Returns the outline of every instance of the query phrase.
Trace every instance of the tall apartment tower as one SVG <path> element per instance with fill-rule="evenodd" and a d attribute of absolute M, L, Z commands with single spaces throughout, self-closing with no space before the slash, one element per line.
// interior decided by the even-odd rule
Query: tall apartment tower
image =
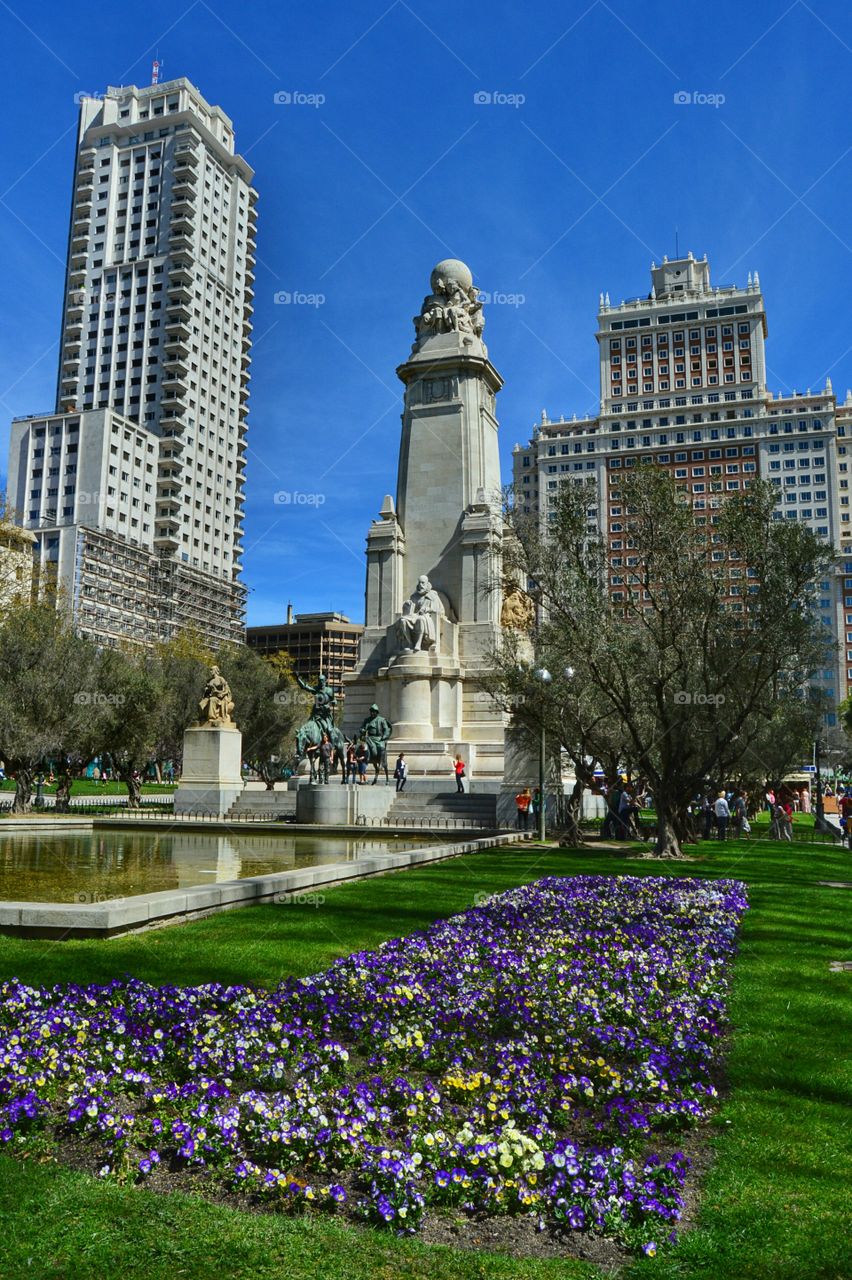
<path fill-rule="evenodd" d="M 212 644 L 242 639 L 245 591 L 239 580 L 240 568 L 256 218 L 252 168 L 235 152 L 232 121 L 183 78 L 146 87 L 110 87 L 102 98 L 84 98 L 80 110 L 55 412 L 14 419 L 9 466 L 9 500 L 22 524 L 36 535 L 39 582 L 58 586 L 79 631 L 106 645 L 129 641 L 148 644 L 191 626 Z"/>
<path fill-rule="evenodd" d="M 697 522 L 706 523 L 728 495 L 748 487 L 757 477 L 771 481 L 778 494 L 774 520 L 801 520 L 845 557 L 818 585 L 817 608 L 837 644 L 814 679 L 834 704 L 852 692 L 852 527 L 845 436 L 852 433 L 852 400 L 838 408 L 829 379 L 821 389 L 776 396 L 767 387 L 765 352 L 767 330 L 765 306 L 757 272 L 748 275 L 745 286 L 712 286 L 709 262 L 689 256 L 652 265 L 649 293 L 615 304 L 602 293 L 598 314 L 600 412 L 593 416 L 552 421 L 543 413 L 528 444 L 514 448 L 514 486 L 520 506 L 545 521 L 562 484 L 595 480 L 594 500 L 587 509 L 588 531 L 605 535 L 612 551 L 610 589 L 614 601 L 636 593 L 634 561 L 624 543 L 619 481 L 625 470 L 648 461 L 671 471 L 680 491 L 689 495 Z"/>

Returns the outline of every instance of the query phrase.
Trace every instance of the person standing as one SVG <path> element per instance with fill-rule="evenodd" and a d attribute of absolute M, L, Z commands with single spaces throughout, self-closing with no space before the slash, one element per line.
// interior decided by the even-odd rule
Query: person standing
<path fill-rule="evenodd" d="M 355 746 L 350 742 L 347 748 L 345 764 L 345 778 L 347 783 L 355 784 L 357 780 L 358 765 L 357 762 Z"/>
<path fill-rule="evenodd" d="M 465 764 L 461 756 L 457 754 L 454 765 L 454 770 L 457 787 L 457 792 L 463 794 L 464 792 Z"/>
<path fill-rule="evenodd" d="M 783 805 L 779 802 L 775 806 L 773 813 L 772 831 L 771 832 L 773 838 L 788 842 L 792 842 L 792 818 Z"/>
<path fill-rule="evenodd" d="M 369 758 L 369 751 L 365 742 L 360 739 L 356 751 L 356 759 L 358 774 L 358 782 L 361 786 L 366 783 L 367 769 Z"/>
<path fill-rule="evenodd" d="M 520 830 L 528 830 L 528 821 L 530 810 L 532 803 L 532 797 L 529 787 L 522 790 L 515 798 L 517 813 L 517 825 Z"/>
<path fill-rule="evenodd" d="M 329 784 L 329 773 L 333 755 L 333 746 L 327 733 L 323 733 L 319 749 L 319 782 L 325 784 Z"/>
<path fill-rule="evenodd" d="M 725 842 L 728 824 L 730 817 L 730 810 L 724 789 L 718 795 L 713 807 L 716 822 L 718 829 L 718 839 Z"/>
<path fill-rule="evenodd" d="M 394 777 L 396 781 L 396 792 L 399 793 L 403 791 L 407 777 L 407 772 L 408 766 L 403 753 L 400 753 L 396 761 L 394 772 Z"/>

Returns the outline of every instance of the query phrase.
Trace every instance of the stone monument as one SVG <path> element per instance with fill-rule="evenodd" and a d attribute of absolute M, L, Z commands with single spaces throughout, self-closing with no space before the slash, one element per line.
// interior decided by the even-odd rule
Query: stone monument
<path fill-rule="evenodd" d="M 213 665 L 201 700 L 199 722 L 184 732 L 183 765 L 180 782 L 174 796 L 174 811 L 176 815 L 210 814 L 221 817 L 228 812 L 243 788 L 241 770 L 242 752 L 242 736 L 232 717 L 234 705 L 230 687 L 217 666 Z"/>
<path fill-rule="evenodd" d="M 490 783 L 495 790 L 503 771 L 504 717 L 476 683 L 499 636 L 501 627 L 502 498 L 495 397 L 503 384 L 482 340 L 484 321 L 481 303 L 468 266 L 455 259 L 440 262 L 431 274 L 431 290 L 414 320 L 415 338 L 409 358 L 396 370 L 405 387 L 396 500 L 387 495 L 367 537 L 366 624 L 356 671 L 346 678 L 346 725 L 355 727 L 373 702 L 388 708 L 393 728 L 392 750 L 405 752 L 412 780 L 424 775 L 451 783 L 454 757 L 461 753 L 475 787 Z"/>

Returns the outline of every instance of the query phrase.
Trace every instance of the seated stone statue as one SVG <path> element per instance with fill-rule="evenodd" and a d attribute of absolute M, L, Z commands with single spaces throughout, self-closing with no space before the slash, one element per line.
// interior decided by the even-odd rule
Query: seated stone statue
<path fill-rule="evenodd" d="M 446 614 L 438 592 L 431 585 L 428 576 L 421 575 L 409 600 L 405 602 L 402 612 L 396 623 L 396 630 L 402 650 L 415 652 L 427 649 L 436 648 L 438 644 L 440 620 Z"/>
<path fill-rule="evenodd" d="M 211 669 L 209 678 L 205 687 L 203 696 L 199 704 L 201 712 L 201 725 L 235 726 L 231 715 L 234 705 L 229 684 L 221 674 L 218 666 L 214 665 Z"/>

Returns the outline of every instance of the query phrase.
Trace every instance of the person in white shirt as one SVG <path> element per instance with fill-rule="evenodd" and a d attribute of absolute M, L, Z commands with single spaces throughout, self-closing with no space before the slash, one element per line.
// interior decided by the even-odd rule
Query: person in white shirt
<path fill-rule="evenodd" d="M 718 832 L 718 838 L 723 841 L 726 839 L 726 833 L 728 824 L 730 817 L 730 811 L 725 792 L 721 790 L 714 804 L 714 810 Z"/>

